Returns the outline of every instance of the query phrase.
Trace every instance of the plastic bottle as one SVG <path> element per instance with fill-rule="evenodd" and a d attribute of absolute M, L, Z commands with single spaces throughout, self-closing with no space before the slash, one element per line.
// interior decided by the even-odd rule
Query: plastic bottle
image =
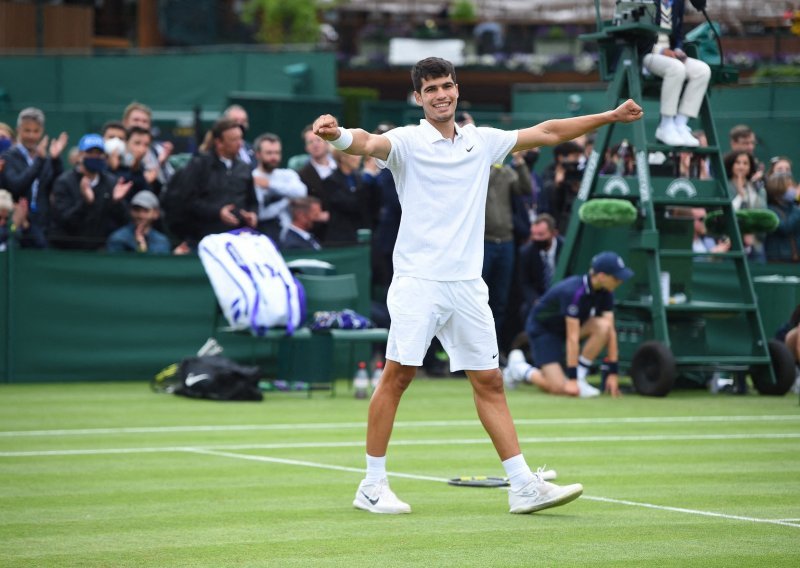
<path fill-rule="evenodd" d="M 356 399 L 365 399 L 368 397 L 369 379 L 366 367 L 366 363 L 362 361 L 358 363 L 358 368 L 353 378 L 354 395 Z"/>
<path fill-rule="evenodd" d="M 625 168 L 626 163 L 625 162 L 627 157 L 630 150 L 629 144 L 627 139 L 623 139 L 619 147 L 617 154 L 619 159 L 616 165 L 616 175 L 622 176 L 626 175 Z"/>
<path fill-rule="evenodd" d="M 381 377 L 383 370 L 384 365 L 382 361 L 377 361 L 371 378 L 371 387 L 373 391 L 377 388 L 380 382 Z"/>

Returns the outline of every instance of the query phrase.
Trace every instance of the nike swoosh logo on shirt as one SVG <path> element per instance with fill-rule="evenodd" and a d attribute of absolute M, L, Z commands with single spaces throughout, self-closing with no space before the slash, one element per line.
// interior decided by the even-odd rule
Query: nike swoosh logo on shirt
<path fill-rule="evenodd" d="M 467 152 L 471 152 L 474 147 L 474 145 L 466 149 Z"/>

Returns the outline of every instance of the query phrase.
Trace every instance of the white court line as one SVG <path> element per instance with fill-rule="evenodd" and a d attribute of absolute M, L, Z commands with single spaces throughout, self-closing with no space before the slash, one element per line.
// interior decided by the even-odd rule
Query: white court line
<path fill-rule="evenodd" d="M 684 508 L 658 505 L 632 501 L 584 495 L 580 498 L 592 501 L 608 503 L 695 515 L 748 522 L 779 525 L 800 528 L 800 524 L 779 520 L 765 519 Z M 207 450 L 199 448 L 188 448 L 184 451 L 193 453 L 262 462 L 283 464 L 359 473 L 363 475 L 364 469 L 331 465 L 314 462 L 276 458 Z M 388 472 L 389 476 L 418 480 L 442 482 L 448 482 L 446 478 L 419 475 L 394 472 Z"/>
<path fill-rule="evenodd" d="M 800 432 L 795 433 L 727 434 L 649 435 L 613 436 L 522 437 L 518 439 L 521 444 L 547 444 L 601 442 L 651 442 L 727 440 L 739 440 L 796 439 L 800 438 Z M 186 450 L 186 446 L 167 446 L 165 447 L 146 447 L 95 449 L 13 451 L 0 452 L 0 458 L 86 455 L 179 452 Z M 355 447 L 364 447 L 364 440 L 340 442 L 313 442 L 244 444 L 203 445 L 202 448 L 215 451 L 236 450 L 316 449 Z M 460 439 L 392 440 L 391 446 L 490 445 L 492 441 L 487 437 L 471 439 Z"/>
<path fill-rule="evenodd" d="M 100 428 L 36 430 L 8 431 L 0 431 L 0 437 L 103 435 L 193 432 L 207 432 L 291 430 L 357 429 L 366 427 L 366 421 L 360 422 L 283 424 L 239 425 L 206 425 L 184 426 Z M 682 423 L 743 422 L 769 422 L 800 421 L 800 415 L 760 415 L 755 416 L 690 416 L 603 418 L 584 418 L 518 419 L 514 421 L 516 425 L 537 425 L 542 426 L 557 425 L 606 424 Z M 470 427 L 481 427 L 478 419 L 468 420 L 434 421 L 399 421 L 394 423 L 394 428 Z"/>
<path fill-rule="evenodd" d="M 228 457 L 253 461 L 302 466 L 323 469 L 358 473 L 364 475 L 364 468 L 358 468 L 343 466 L 330 465 L 307 461 L 242 454 L 209 450 L 201 448 L 185 448 L 186 452 L 217 456 Z M 449 481 L 445 478 L 393 472 L 388 475 L 417 480 L 422 480 L 444 482 Z"/>

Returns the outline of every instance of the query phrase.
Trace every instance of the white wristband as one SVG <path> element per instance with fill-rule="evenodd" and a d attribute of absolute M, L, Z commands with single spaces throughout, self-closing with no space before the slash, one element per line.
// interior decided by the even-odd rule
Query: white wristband
<path fill-rule="evenodd" d="M 345 150 L 351 146 L 353 142 L 353 136 L 349 129 L 345 128 L 339 127 L 340 137 L 330 142 L 333 147 L 339 150 Z"/>

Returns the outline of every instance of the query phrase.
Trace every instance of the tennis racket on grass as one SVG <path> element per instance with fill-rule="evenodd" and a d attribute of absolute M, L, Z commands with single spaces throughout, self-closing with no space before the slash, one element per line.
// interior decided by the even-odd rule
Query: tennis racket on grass
<path fill-rule="evenodd" d="M 486 476 L 464 476 L 453 478 L 448 480 L 448 484 L 455 486 L 472 487 L 506 487 L 510 485 L 508 479 L 504 477 Z M 550 481 L 556 479 L 557 475 L 555 470 L 547 470 L 538 473 L 546 481 Z"/>

